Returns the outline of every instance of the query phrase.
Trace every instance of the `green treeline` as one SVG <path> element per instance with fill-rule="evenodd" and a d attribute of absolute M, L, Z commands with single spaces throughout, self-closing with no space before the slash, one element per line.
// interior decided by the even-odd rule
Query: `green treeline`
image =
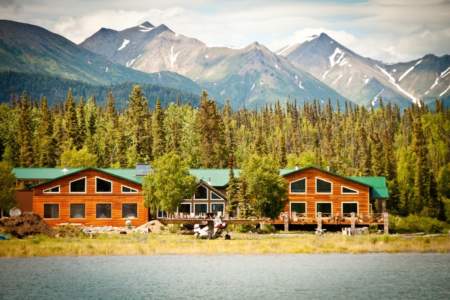
<path fill-rule="evenodd" d="M 317 102 L 298 106 L 294 103 L 269 105 L 257 111 L 242 109 L 234 112 L 227 103 L 220 110 L 205 92 L 201 95 L 199 107 L 172 103 L 165 107 L 158 100 L 149 104 L 140 86 L 134 86 L 129 96 L 127 107 L 120 111 L 116 109 L 116 100 L 111 92 L 101 101 L 105 105 L 98 105 L 94 98 L 75 98 L 70 90 L 63 104 L 50 106 L 45 97 L 33 102 L 25 93 L 10 105 L 0 104 L 0 154 L 4 160 L 15 166 L 29 167 L 62 166 L 134 167 L 137 162 L 151 162 L 169 152 L 176 152 L 192 168 L 241 168 L 245 162 L 255 155 L 273 157 L 280 168 L 311 165 L 317 165 L 343 175 L 383 176 L 387 177 L 391 199 L 387 202 L 389 210 L 402 215 L 417 214 L 446 219 L 446 204 L 450 195 L 450 113 L 437 99 L 435 111 L 430 111 L 427 107 L 415 105 L 401 112 L 398 107 L 381 103 L 379 108 L 371 109 L 346 104 L 342 109 L 333 109 L 331 103 L 321 105 Z"/>

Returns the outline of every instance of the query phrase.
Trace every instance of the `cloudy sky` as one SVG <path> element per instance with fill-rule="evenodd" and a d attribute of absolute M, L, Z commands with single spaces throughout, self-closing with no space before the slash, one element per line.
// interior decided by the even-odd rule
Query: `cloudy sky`
<path fill-rule="evenodd" d="M 363 55 L 389 62 L 410 60 L 431 52 L 438 55 L 450 54 L 450 0 L 361 0 L 319 1 L 281 0 L 275 1 L 259 0 L 229 0 L 225 1 L 199 0 L 59 0 L 0 0 L 0 18 L 20 21 L 39 25 L 64 36 L 77 43 L 82 41 L 102 27 L 122 29 L 147 21 L 154 25 L 165 24 L 178 33 L 197 38 L 211 46 L 243 47 L 254 41 L 258 41 L 273 50 L 277 50 L 287 44 L 300 42 L 310 35 L 325 32 L 348 47 Z"/>

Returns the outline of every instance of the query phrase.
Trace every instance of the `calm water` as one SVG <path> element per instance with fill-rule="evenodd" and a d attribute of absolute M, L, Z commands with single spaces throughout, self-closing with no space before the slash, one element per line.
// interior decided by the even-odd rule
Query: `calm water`
<path fill-rule="evenodd" d="M 272 256 L 170 256 L 130 257 L 71 257 L 11 259 L 0 259 L 0 298 L 7 299 L 186 299 L 315 299 L 450 299 L 450 255 L 424 254 L 370 254 L 368 255 L 294 255 Z"/>

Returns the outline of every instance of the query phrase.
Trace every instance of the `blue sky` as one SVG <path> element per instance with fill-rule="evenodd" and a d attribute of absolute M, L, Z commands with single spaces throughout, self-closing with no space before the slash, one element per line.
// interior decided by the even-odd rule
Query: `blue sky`
<path fill-rule="evenodd" d="M 441 55 L 450 53 L 450 0 L 380 0 L 302 1 L 284 0 L 276 1 L 234 0 L 222 1 L 200 0 L 151 0 L 147 1 L 137 0 L 77 0 L 0 0 L 0 18 L 32 23 L 61 34 L 78 44 L 101 27 L 122 29 L 133 26 L 147 20 L 156 25 L 164 23 L 178 33 L 197 38 L 212 46 L 244 47 L 254 41 L 260 42 L 274 51 L 288 44 L 302 41 L 309 35 L 325 32 L 337 40 L 360 54 L 389 62 L 410 60 L 431 53 Z"/>

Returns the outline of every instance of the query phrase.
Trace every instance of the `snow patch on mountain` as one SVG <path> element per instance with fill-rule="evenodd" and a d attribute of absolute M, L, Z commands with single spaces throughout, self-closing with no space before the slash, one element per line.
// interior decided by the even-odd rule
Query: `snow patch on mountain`
<path fill-rule="evenodd" d="M 138 31 L 143 32 L 148 32 L 154 29 L 154 27 L 148 27 L 141 24 L 140 26 L 139 24 L 139 28 L 142 28 Z"/>
<path fill-rule="evenodd" d="M 443 78 L 447 76 L 449 73 L 450 75 L 450 66 L 440 74 L 440 77 Z"/>
<path fill-rule="evenodd" d="M 129 44 L 130 40 L 126 39 L 124 39 L 121 45 L 117 50 L 117 51 L 121 51 L 123 49 Z"/>
<path fill-rule="evenodd" d="M 255 88 L 256 84 L 257 83 L 253 83 L 253 85 L 251 87 L 250 91 L 251 91 Z"/>
<path fill-rule="evenodd" d="M 377 102 L 379 99 L 379 97 L 384 90 L 384 87 L 381 91 L 380 89 L 380 92 L 375 95 L 371 103 L 373 107 L 374 106 L 375 106 Z"/>
<path fill-rule="evenodd" d="M 422 60 L 419 60 L 419 61 L 407 70 L 399 77 L 399 81 L 400 81 L 412 71 L 413 71 L 414 68 L 422 62 Z"/>
<path fill-rule="evenodd" d="M 352 80 L 353 76 L 350 76 L 347 81 L 346 86 L 349 86 Z"/>
<path fill-rule="evenodd" d="M 302 85 L 302 81 L 299 81 L 298 83 L 298 87 L 303 90 L 304 90 L 304 86 Z"/>
<path fill-rule="evenodd" d="M 339 76 L 335 79 L 333 80 L 332 85 L 335 85 L 343 76 L 343 74 L 339 74 Z"/>
<path fill-rule="evenodd" d="M 138 56 L 126 62 L 126 67 L 131 67 L 134 63 L 141 55 L 140 53 Z"/>
<path fill-rule="evenodd" d="M 174 46 L 171 46 L 169 61 L 170 59 L 170 65 L 172 69 L 174 65 L 180 52 L 181 51 L 179 51 L 175 53 L 174 52 Z"/>
<path fill-rule="evenodd" d="M 332 55 L 329 57 L 330 65 L 331 68 L 335 65 L 340 63 L 344 57 L 345 55 L 345 54 L 341 49 L 337 48 L 336 47 Z"/>
<path fill-rule="evenodd" d="M 412 100 L 412 101 L 420 106 L 420 103 L 418 99 L 411 94 L 409 93 L 405 90 L 398 84 L 393 76 L 383 68 L 378 65 L 375 65 L 387 78 L 390 83 L 399 91 Z"/>
<path fill-rule="evenodd" d="M 450 90 L 450 84 L 439 96 L 441 97 L 445 94 Z"/>

